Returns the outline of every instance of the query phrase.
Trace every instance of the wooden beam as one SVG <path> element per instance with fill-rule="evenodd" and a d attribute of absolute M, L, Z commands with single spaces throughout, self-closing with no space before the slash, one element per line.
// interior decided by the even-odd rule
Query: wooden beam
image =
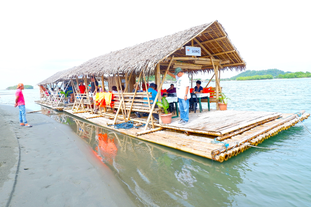
<path fill-rule="evenodd" d="M 224 54 L 236 52 L 236 50 L 229 50 L 231 51 L 219 52 L 221 53 L 211 54 L 214 56 L 223 55 Z"/>
<path fill-rule="evenodd" d="M 186 69 L 201 69 L 202 67 L 202 65 L 198 65 L 189 63 L 175 63 L 173 67 L 174 68 L 181 67 L 179 68 Z"/>
<path fill-rule="evenodd" d="M 214 39 L 201 42 L 201 44 L 204 44 L 216 41 L 224 39 L 228 38 L 226 37 L 228 36 L 224 36 L 222 37 L 221 37 Z"/>
<path fill-rule="evenodd" d="M 237 63 L 231 64 L 221 65 L 224 67 L 233 66 L 242 65 L 246 65 L 245 62 L 240 62 L 242 63 Z"/>
<path fill-rule="evenodd" d="M 195 60 L 194 63 L 194 64 L 207 65 L 212 65 L 211 59 L 210 61 Z M 226 61 L 218 60 L 214 59 L 214 63 L 219 64 L 225 64 L 230 63 L 230 60 L 224 60 Z"/>

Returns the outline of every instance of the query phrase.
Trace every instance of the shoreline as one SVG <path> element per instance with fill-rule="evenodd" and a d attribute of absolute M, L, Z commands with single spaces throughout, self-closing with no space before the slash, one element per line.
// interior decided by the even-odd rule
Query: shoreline
<path fill-rule="evenodd" d="M 121 205 L 134 206 L 132 199 L 116 178 L 108 167 L 104 165 L 93 156 L 88 146 L 67 126 L 59 123 L 49 117 L 39 113 L 27 114 L 27 120 L 34 127 L 28 128 L 19 126 L 18 115 L 18 110 L 12 106 L 4 105 L 0 105 L 0 138 L 0 148 L 9 151 L 1 154 L 0 192 L 0 206 L 6 206 L 13 188 L 18 160 L 18 142 L 20 146 L 20 165 L 18 170 L 16 186 L 9 206 L 82 206 L 86 206 L 90 204 L 96 205 L 123 206 Z"/>

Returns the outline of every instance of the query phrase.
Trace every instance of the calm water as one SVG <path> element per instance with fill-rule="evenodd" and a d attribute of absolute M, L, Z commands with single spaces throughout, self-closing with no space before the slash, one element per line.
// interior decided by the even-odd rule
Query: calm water
<path fill-rule="evenodd" d="M 264 141 L 260 146 L 265 147 L 278 148 L 273 150 L 252 148 L 224 163 L 219 163 L 175 150 L 145 142 L 107 130 L 68 116 L 64 113 L 57 114 L 47 109 L 44 113 L 49 114 L 52 118 L 69 126 L 88 144 L 94 155 L 108 166 L 138 206 L 311 206 L 311 195 L 310 191 L 311 185 L 311 136 L 300 123 L 288 130 L 280 133 L 276 136 Z M 290 80 L 270 80 L 238 82 L 234 81 L 221 83 L 224 93 L 231 98 L 228 108 L 238 110 L 273 111 L 282 112 L 297 112 L 301 110 L 311 111 L 311 79 L 292 79 Z M 38 91 L 34 90 L 25 91 L 26 107 L 33 110 L 37 110 L 41 108 L 30 103 L 33 98 L 38 99 Z M 9 104 L 12 99 L 14 103 L 14 92 L 0 91 L 0 104 Z M 311 118 L 302 123 L 311 130 Z"/>

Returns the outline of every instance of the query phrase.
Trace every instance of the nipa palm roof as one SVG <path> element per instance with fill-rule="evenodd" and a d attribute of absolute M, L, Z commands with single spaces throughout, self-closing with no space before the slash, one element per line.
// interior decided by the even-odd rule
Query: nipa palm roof
<path fill-rule="evenodd" d="M 174 54 L 174 57 L 187 57 L 185 54 L 185 46 L 192 46 L 201 47 L 201 57 L 206 58 L 212 58 L 226 64 L 220 64 L 220 69 L 241 70 L 245 69 L 246 64 L 235 47 L 231 42 L 227 34 L 221 24 L 216 19 L 216 21 L 198 26 L 163 37 L 145 42 L 134 46 L 111 52 L 107 54 L 96 57 L 64 73 L 62 73 L 60 79 L 72 78 L 83 75 L 91 75 L 100 76 L 110 74 L 124 74 L 133 72 L 138 73 L 145 70 L 153 73 L 156 65 L 162 61 L 167 59 Z M 201 71 L 206 71 L 213 70 L 213 66 L 203 66 Z"/>

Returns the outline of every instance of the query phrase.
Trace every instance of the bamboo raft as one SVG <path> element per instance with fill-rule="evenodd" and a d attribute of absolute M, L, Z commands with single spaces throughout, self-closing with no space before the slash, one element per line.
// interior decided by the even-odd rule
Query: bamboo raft
<path fill-rule="evenodd" d="M 226 161 L 230 158 L 239 154 L 250 148 L 253 145 L 257 145 L 263 142 L 264 140 L 276 135 L 280 132 L 287 129 L 310 116 L 311 115 L 302 111 L 298 113 L 284 113 L 264 112 L 242 111 L 235 111 L 231 110 L 225 111 L 213 111 L 202 113 L 194 113 L 190 114 L 190 123 L 181 127 L 176 124 L 177 120 L 168 125 L 155 124 L 158 128 L 150 130 L 144 131 L 135 128 L 129 129 L 117 129 L 111 124 L 112 120 L 101 116 L 97 116 L 87 113 L 75 113 L 71 110 L 63 110 L 76 117 L 78 117 L 94 124 L 146 141 L 175 149 L 220 162 Z"/>
<path fill-rule="evenodd" d="M 40 89 L 40 100 L 38 104 L 57 110 L 63 111 L 92 123 L 147 141 L 221 162 L 244 151 L 252 145 L 256 145 L 282 131 L 311 116 L 303 111 L 296 113 L 255 112 L 251 111 L 219 111 L 219 101 L 223 98 L 222 88 L 220 84 L 220 75 L 223 70 L 242 70 L 246 69 L 246 64 L 230 40 L 223 27 L 217 20 L 210 23 L 201 25 L 170 35 L 106 54 L 92 59 L 78 66 L 57 73 L 39 83 Z M 156 119 L 163 112 L 155 106 L 157 101 L 161 101 L 163 85 L 168 75 L 177 78 L 172 74 L 178 66 L 191 80 L 188 86 L 193 89 L 193 76 L 199 72 L 204 73 L 211 72 L 213 75 L 204 88 L 206 89 L 214 78 L 215 87 L 209 93 L 209 102 L 216 102 L 216 110 L 204 110 L 200 113 L 189 113 L 190 122 L 185 125 L 178 125 L 179 119 L 173 119 L 171 124 L 163 124 Z M 100 88 L 103 94 L 98 95 L 109 95 L 111 99 L 102 105 L 98 103 L 94 95 L 99 93 Z M 151 83 L 150 78 L 153 74 L 157 92 L 155 97 L 149 92 L 147 83 Z M 143 128 L 117 129 L 115 125 L 132 122 L 136 127 L 143 126 Z M 200 54 L 195 56 L 187 53 L 187 47 L 200 49 Z M 55 93 L 54 89 L 61 87 L 65 90 L 72 87 L 72 93 L 67 92 L 66 96 L 62 93 Z M 86 89 L 81 91 L 80 86 L 87 87 L 90 82 L 94 89 L 90 95 Z M 68 99 L 67 94 L 71 96 L 72 107 L 61 106 Z M 137 118 L 134 114 L 148 114 L 148 116 Z M 141 88 L 145 88 L 144 92 L 138 92 L 136 84 Z M 100 87 L 97 83 L 102 82 Z"/>

